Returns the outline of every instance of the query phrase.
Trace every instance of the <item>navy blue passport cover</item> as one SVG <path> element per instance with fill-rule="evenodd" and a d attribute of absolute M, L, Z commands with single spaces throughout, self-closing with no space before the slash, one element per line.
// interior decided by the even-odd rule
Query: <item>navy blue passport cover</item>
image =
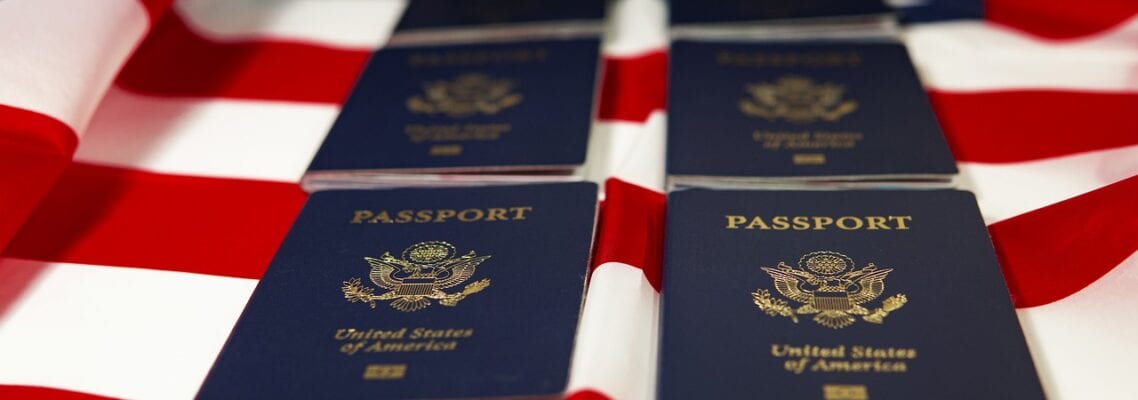
<path fill-rule="evenodd" d="M 556 394 L 565 388 L 589 259 L 598 188 L 592 182 L 522 186 L 452 189 L 409 189 L 378 191 L 324 191 L 312 194 L 253 295 L 198 395 L 211 399 L 262 398 L 432 398 L 487 397 Z M 411 210 L 410 218 L 401 216 L 399 210 Z M 349 291 L 358 301 L 349 301 Z"/>
<path fill-rule="evenodd" d="M 320 149 L 310 165 L 309 171 L 360 170 L 413 170 L 478 169 L 535 166 L 561 166 L 566 169 L 584 162 L 591 123 L 599 43 L 597 39 L 532 41 L 516 43 L 409 47 L 382 49 L 373 54 Z"/>
<path fill-rule="evenodd" d="M 903 45 L 890 43 L 787 42 L 779 43 L 720 43 L 677 41 L 672 44 L 669 103 L 667 170 L 669 175 L 778 178 L 919 175 L 948 175 L 956 173 L 955 163 Z"/>
<path fill-rule="evenodd" d="M 971 193 L 958 191 L 734 191 L 686 190 L 669 195 L 663 293 L 659 391 L 660 399 L 1036 399 L 1044 397 L 987 232 Z"/>
<path fill-rule="evenodd" d="M 604 18 L 605 8 L 605 0 L 572 0 L 544 1 L 522 0 L 411 0 L 397 27 L 396 32 L 417 29 L 464 27 L 477 27 L 489 25 L 524 23 L 570 21 L 599 21 Z"/>
<path fill-rule="evenodd" d="M 772 0 L 669 0 L 671 24 L 699 24 L 809 18 L 850 16 L 887 13 L 891 10 L 880 0 L 802 0 L 794 1 Z"/>

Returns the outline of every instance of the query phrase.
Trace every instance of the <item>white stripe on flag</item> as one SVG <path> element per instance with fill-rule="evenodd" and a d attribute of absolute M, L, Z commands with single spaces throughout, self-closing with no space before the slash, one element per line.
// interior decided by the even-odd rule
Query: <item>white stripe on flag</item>
<path fill-rule="evenodd" d="M 620 56 L 635 55 L 654 50 L 666 49 L 668 45 L 667 20 L 667 4 L 661 0 L 626 0 L 613 2 L 609 10 L 608 21 L 604 37 L 603 52 L 610 56 Z"/>
<path fill-rule="evenodd" d="M 1123 25 L 1106 33 L 1076 40 L 1058 42 L 1037 38 L 1000 25 L 976 21 L 952 22 L 917 25 L 905 30 L 904 40 L 926 86 L 944 90 L 961 91 L 1048 89 L 1067 89 L 1081 91 L 1138 91 L 1134 73 L 1138 65 L 1138 41 L 1119 39 L 1126 36 L 1138 34 L 1138 17 L 1129 20 Z"/>
<path fill-rule="evenodd" d="M 609 262 L 601 265 L 593 271 L 578 331 L 567 393 L 588 389 L 596 390 L 614 399 L 625 400 L 654 399 L 656 368 L 659 295 L 647 280 L 641 269 L 618 262 Z"/>
<path fill-rule="evenodd" d="M 591 134 L 586 164 L 578 172 L 586 179 L 602 184 L 609 178 L 615 178 L 660 192 L 664 191 L 664 178 L 663 174 L 666 118 L 664 113 L 659 111 L 651 114 L 645 123 L 612 121 L 594 122 Z"/>
<path fill-rule="evenodd" d="M 123 398 L 190 398 L 196 393 L 256 284 L 256 280 L 153 270 L 64 263 L 50 263 L 13 259 L 0 259 L 0 275 L 20 268 L 44 268 L 0 322 L 0 383 L 49 387 Z"/>
<path fill-rule="evenodd" d="M 1073 197 L 1138 174 L 1138 145 L 1121 148 L 1083 153 L 1028 162 L 993 164 L 966 162 L 958 163 L 961 174 L 960 181 L 963 189 L 975 192 L 986 223 L 990 224 Z"/>
<path fill-rule="evenodd" d="M 1106 275 L 1077 293 L 1060 301 L 1042 306 L 1017 310 L 1031 351 L 1048 397 L 1056 399 L 1107 399 L 1138 398 L 1138 387 L 1133 381 L 1134 347 L 1138 337 L 1138 319 L 1134 319 L 1134 310 L 1138 309 L 1138 297 L 1134 294 L 1138 285 L 1138 251 Z"/>
<path fill-rule="evenodd" d="M 76 160 L 167 173 L 295 182 L 299 180 L 336 117 L 339 107 L 331 105 L 255 100 L 172 98 L 136 94 L 122 89 L 112 88 L 98 110 L 89 130 L 77 150 Z"/>
<path fill-rule="evenodd" d="M 293 40 L 318 43 L 322 45 L 347 48 L 376 48 L 385 43 L 402 14 L 407 2 L 396 0 L 363 1 L 359 0 L 288 0 L 267 2 L 262 0 L 185 0 L 175 2 L 174 8 L 198 33 L 217 41 L 238 41 L 262 39 Z"/>
<path fill-rule="evenodd" d="M 26 109 L 49 116 L 66 124 L 81 135 L 99 100 L 130 53 L 148 29 L 149 17 L 138 0 L 0 0 L 0 104 Z"/>

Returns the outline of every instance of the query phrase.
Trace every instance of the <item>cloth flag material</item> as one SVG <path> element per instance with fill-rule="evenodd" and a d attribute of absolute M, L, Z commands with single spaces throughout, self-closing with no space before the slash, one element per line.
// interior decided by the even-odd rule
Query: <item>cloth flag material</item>
<path fill-rule="evenodd" d="M 176 2 L 143 0 L 0 0 L 0 260 L 0 398 L 192 398 L 306 196 L 297 183 L 369 54 L 385 42 L 406 4 L 389 0 L 180 0 Z M 1130 357 L 1138 352 L 1138 321 L 1128 316 L 1138 303 L 1138 161 L 1138 6 L 1131 1 L 988 0 L 984 19 L 911 24 L 901 30 L 961 169 L 963 185 L 978 196 L 1047 394 L 1058 399 L 1138 397 L 1138 388 L 1128 383 Z M 666 4 L 657 0 L 623 0 L 613 3 L 603 45 L 603 78 L 584 176 L 606 187 L 595 255 L 567 396 L 576 399 L 647 399 L 653 397 L 664 200 L 663 169 L 667 53 Z"/>

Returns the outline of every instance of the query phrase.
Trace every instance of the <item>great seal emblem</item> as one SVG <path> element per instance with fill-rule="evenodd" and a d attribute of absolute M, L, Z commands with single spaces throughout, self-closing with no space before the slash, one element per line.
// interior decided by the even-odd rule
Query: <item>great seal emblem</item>
<path fill-rule="evenodd" d="M 363 257 L 372 268 L 368 276 L 373 284 L 388 291 L 378 295 L 374 295 L 374 288 L 364 286 L 360 278 L 353 278 L 343 282 L 342 290 L 346 301 L 367 303 L 374 309 L 377 301 L 392 300 L 389 306 L 403 312 L 413 312 L 429 306 L 434 299 L 444 306 L 454 306 L 468 296 L 481 291 L 490 285 L 490 279 L 483 279 L 467 285 L 460 292 L 448 293 L 443 290 L 462 284 L 473 276 L 477 267 L 491 257 L 487 255 L 480 256 L 471 251 L 459 257 L 454 246 L 444 241 L 419 242 L 404 250 L 399 259 L 386 252 L 378 258 Z"/>
<path fill-rule="evenodd" d="M 762 82 L 747 84 L 744 89 L 751 96 L 739 100 L 738 107 L 744 115 L 775 121 L 781 119 L 794 123 L 811 123 L 819 120 L 833 122 L 854 111 L 858 108 L 857 100 L 843 100 L 845 87 L 834 83 L 816 83 L 808 77 L 789 75 L 780 78 L 775 82 Z"/>
<path fill-rule="evenodd" d="M 415 113 L 434 115 L 440 114 L 454 118 L 466 117 L 479 114 L 486 115 L 494 115 L 503 110 L 521 103 L 523 96 L 513 91 L 518 82 L 507 79 L 498 79 L 482 73 L 468 73 L 457 76 L 452 80 L 440 80 L 423 83 L 423 94 L 410 97 L 406 103 L 408 110 Z"/>
<path fill-rule="evenodd" d="M 879 308 L 871 311 L 862 305 L 879 297 L 885 291 L 884 280 L 893 268 L 880 269 L 873 263 L 868 263 L 864 268 L 857 269 L 852 259 L 844 254 L 832 251 L 814 251 L 804 255 L 799 259 L 797 267 L 792 267 L 780 261 L 776 268 L 764 267 L 760 268 L 773 278 L 776 290 L 788 299 L 803 304 L 793 309 L 786 300 L 773 297 L 768 290 L 760 288 L 752 293 L 752 301 L 762 311 L 771 316 L 785 316 L 798 323 L 797 315 L 814 315 L 814 322 L 829 328 L 840 329 L 852 325 L 858 316 L 870 323 L 881 324 L 889 313 L 902 307 L 907 301 L 905 294 L 897 294 L 884 300 Z"/>

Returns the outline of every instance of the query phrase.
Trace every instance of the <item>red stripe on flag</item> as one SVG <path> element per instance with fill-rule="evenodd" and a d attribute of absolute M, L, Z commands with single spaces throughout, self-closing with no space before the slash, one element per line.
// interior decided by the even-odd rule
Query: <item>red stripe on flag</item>
<path fill-rule="evenodd" d="M 1138 249 L 1138 209 L 1135 202 L 1138 197 L 1138 175 L 1085 194 L 989 226 L 1016 307 L 1031 307 L 1047 304 L 1067 297 L 1083 289 L 1109 272 Z"/>
<path fill-rule="evenodd" d="M 1138 2 L 1131 0 L 1104 0 L 1082 1 L 1058 0 L 986 0 L 985 5 L 986 19 L 1031 33 L 1042 37 L 1054 39 L 1066 39 L 1093 34 L 1109 29 L 1138 14 Z"/>
<path fill-rule="evenodd" d="M 948 141 L 957 160 L 994 163 L 1019 162 L 1138 144 L 1138 93 L 1101 93 L 1043 90 L 1006 91 L 973 93 L 934 91 L 928 93 Z"/>
<path fill-rule="evenodd" d="M 633 57 L 607 57 L 604 61 L 603 84 L 598 109 L 598 118 L 604 120 L 619 120 L 637 122 L 644 122 L 653 111 L 664 110 L 666 99 L 667 65 L 667 53 L 663 51 L 656 51 Z"/>
<path fill-rule="evenodd" d="M 77 136 L 69 126 L 55 119 L 33 111 L 0 105 L 0 250 L 2 250 L 32 212 L 70 162 L 77 143 Z"/>
<path fill-rule="evenodd" d="M 372 49 L 341 49 L 294 41 L 259 39 L 240 42 L 216 42 L 196 33 L 176 11 L 167 13 L 154 28 L 119 75 L 117 84 L 126 89 L 149 95 L 234 98 L 331 103 L 338 104 L 345 99 L 370 54 Z M 601 119 L 632 121 L 645 121 L 651 112 L 663 109 L 665 104 L 667 57 L 665 51 L 656 51 L 633 57 L 605 57 L 598 114 Z"/>
<path fill-rule="evenodd" d="M 611 400 L 611 397 L 605 395 L 601 392 L 589 389 L 585 389 L 568 394 L 565 398 L 567 400 Z"/>
<path fill-rule="evenodd" d="M 5 251 L 5 256 L 49 261 L 138 267 L 257 279 L 261 276 L 306 198 L 306 194 L 296 184 L 232 179 L 206 178 L 160 174 L 77 163 L 69 168 Z"/>
<path fill-rule="evenodd" d="M 92 400 L 113 399 L 110 397 L 106 397 L 90 394 L 72 391 L 42 387 L 10 385 L 0 385 L 0 398 L 9 399 L 42 399 L 65 400 Z"/>
<path fill-rule="evenodd" d="M 152 26 L 165 14 L 172 4 L 174 0 L 139 0 L 140 4 L 143 6 L 147 13 Z"/>
<path fill-rule="evenodd" d="M 608 262 L 618 262 L 639 268 L 643 271 L 649 283 L 658 291 L 660 290 L 665 208 L 666 204 L 665 195 L 615 178 L 606 180 L 604 209 L 599 223 L 597 241 L 593 265 L 594 268 Z"/>
<path fill-rule="evenodd" d="M 0 259 L 0 317 L 3 317 L 10 307 L 19 300 L 28 288 L 35 283 L 43 272 L 47 270 L 48 264 L 44 263 L 5 262 Z"/>
<path fill-rule="evenodd" d="M 177 12 L 168 12 L 157 24 L 121 72 L 117 82 L 121 87 L 146 94 L 159 95 L 261 99 L 330 103 L 339 103 L 343 101 L 353 85 L 356 76 L 370 55 L 370 50 L 345 50 L 292 41 L 260 39 L 242 42 L 215 42 L 203 37 L 192 30 Z"/>

